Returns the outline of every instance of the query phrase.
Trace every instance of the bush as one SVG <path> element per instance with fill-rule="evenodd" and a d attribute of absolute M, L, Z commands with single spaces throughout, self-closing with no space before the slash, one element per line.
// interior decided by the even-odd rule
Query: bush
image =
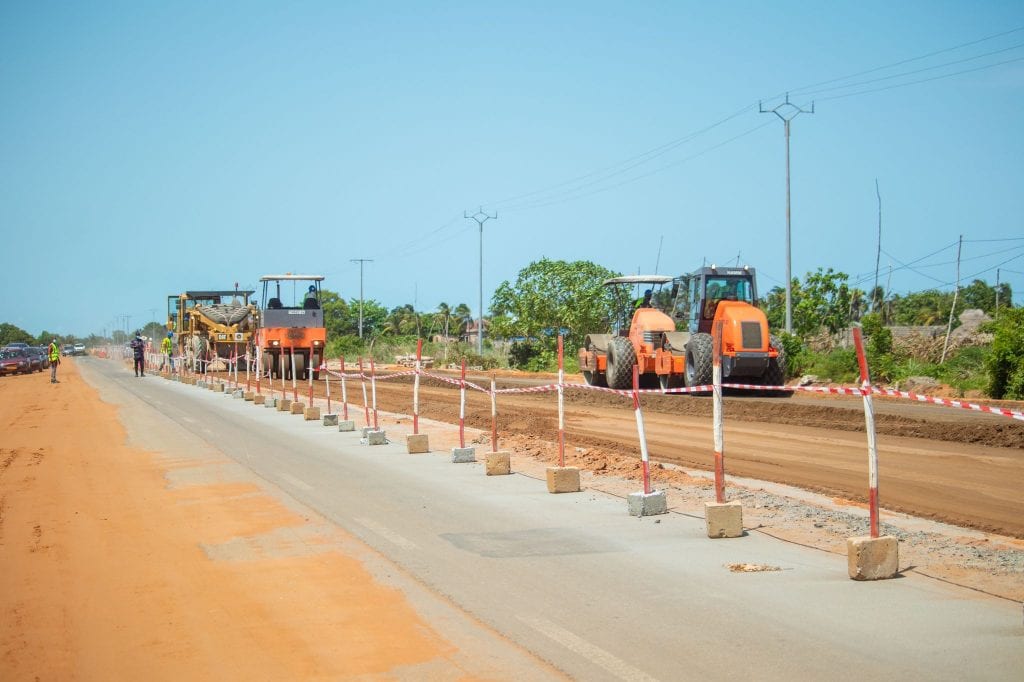
<path fill-rule="evenodd" d="M 985 366 L 988 373 L 988 391 L 990 396 L 997 399 L 1024 399 L 1024 308 L 1003 310 L 995 321 L 986 326 L 994 335 L 990 353 L 985 360 Z"/>

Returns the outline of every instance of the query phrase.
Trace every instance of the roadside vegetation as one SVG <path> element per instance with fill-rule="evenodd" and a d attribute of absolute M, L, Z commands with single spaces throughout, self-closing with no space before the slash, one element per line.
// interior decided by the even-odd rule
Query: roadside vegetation
<path fill-rule="evenodd" d="M 773 287 L 759 300 L 772 328 L 786 349 L 788 379 L 813 376 L 820 382 L 857 383 L 858 369 L 848 330 L 859 323 L 864 334 L 873 383 L 894 385 L 928 378 L 951 387 L 957 395 L 982 394 L 998 399 L 1024 399 L 1024 309 L 1012 307 L 1012 290 L 1007 283 L 995 287 L 977 278 L 956 294 L 933 289 L 900 295 L 886 292 L 881 285 L 865 291 L 851 285 L 847 274 L 820 268 L 792 281 L 793 334 L 784 333 L 785 287 Z M 482 354 L 477 352 L 474 315 L 467 303 L 442 303 L 430 311 L 416 311 L 411 303 L 389 309 L 372 299 L 362 301 L 362 336 L 360 332 L 360 302 L 326 289 L 321 294 L 328 335 L 327 357 L 355 363 L 360 357 L 386 363 L 415 353 L 417 339 L 424 339 L 423 353 L 437 366 L 458 366 L 464 359 L 469 367 L 485 369 L 510 368 L 532 371 L 556 371 L 558 334 L 565 338 L 565 371 L 578 372 L 576 351 L 588 333 L 610 331 L 617 313 L 615 302 L 601 282 L 619 274 L 587 261 L 563 261 L 544 258 L 521 269 L 515 281 L 500 283 L 491 300 Z M 107 338 L 54 334 L 46 330 L 35 336 L 7 322 L 0 324 L 0 346 L 16 341 L 45 346 L 55 336 L 60 343 L 84 343 L 88 346 L 126 342 L 130 336 L 118 329 Z M 166 330 L 162 323 L 153 321 L 141 329 L 145 337 L 160 338 Z M 971 328 L 960 320 L 966 310 L 980 310 L 985 315 L 971 317 Z M 951 318 L 953 331 L 947 343 L 946 326 Z"/>

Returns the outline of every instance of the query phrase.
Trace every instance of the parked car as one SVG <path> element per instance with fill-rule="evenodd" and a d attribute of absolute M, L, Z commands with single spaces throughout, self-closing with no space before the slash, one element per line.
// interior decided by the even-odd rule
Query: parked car
<path fill-rule="evenodd" d="M 84 343 L 78 343 L 73 345 L 73 353 L 77 356 L 82 355 L 86 355 L 86 347 Z"/>
<path fill-rule="evenodd" d="M 48 348 L 41 346 L 35 346 L 33 347 L 29 347 L 28 352 L 37 356 L 38 356 L 40 363 L 40 369 L 46 369 L 50 367 Z"/>
<path fill-rule="evenodd" d="M 74 351 L 74 344 L 66 344 L 61 347 L 61 356 L 69 356 L 73 355 Z"/>
<path fill-rule="evenodd" d="M 29 372 L 42 371 L 42 360 L 33 347 L 28 347 L 22 350 L 22 351 L 29 362 Z"/>
<path fill-rule="evenodd" d="M 22 373 L 27 373 L 31 371 L 31 365 L 25 349 L 8 347 L 0 350 L 0 374 L 6 375 Z"/>

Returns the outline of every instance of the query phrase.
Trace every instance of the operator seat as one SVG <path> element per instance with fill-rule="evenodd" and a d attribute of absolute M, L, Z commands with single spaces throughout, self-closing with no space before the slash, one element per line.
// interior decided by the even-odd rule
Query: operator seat
<path fill-rule="evenodd" d="M 275 298 L 269 298 L 267 307 L 270 309 L 282 309 L 283 307 L 282 303 L 280 299 L 275 297 Z"/>

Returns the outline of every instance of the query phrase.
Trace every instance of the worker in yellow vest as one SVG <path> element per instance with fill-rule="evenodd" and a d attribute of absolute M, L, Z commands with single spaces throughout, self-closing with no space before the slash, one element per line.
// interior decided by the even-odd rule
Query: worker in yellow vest
<path fill-rule="evenodd" d="M 59 383 L 56 377 L 57 367 L 60 362 L 60 349 L 57 343 L 57 339 L 55 337 L 49 346 L 48 354 L 51 370 L 51 383 Z"/>
<path fill-rule="evenodd" d="M 172 340 L 173 332 L 169 331 L 161 343 L 161 350 L 163 357 L 161 364 L 160 371 L 163 370 L 165 362 L 170 363 L 170 371 L 173 375 L 174 370 L 174 366 L 172 354 Z"/>

